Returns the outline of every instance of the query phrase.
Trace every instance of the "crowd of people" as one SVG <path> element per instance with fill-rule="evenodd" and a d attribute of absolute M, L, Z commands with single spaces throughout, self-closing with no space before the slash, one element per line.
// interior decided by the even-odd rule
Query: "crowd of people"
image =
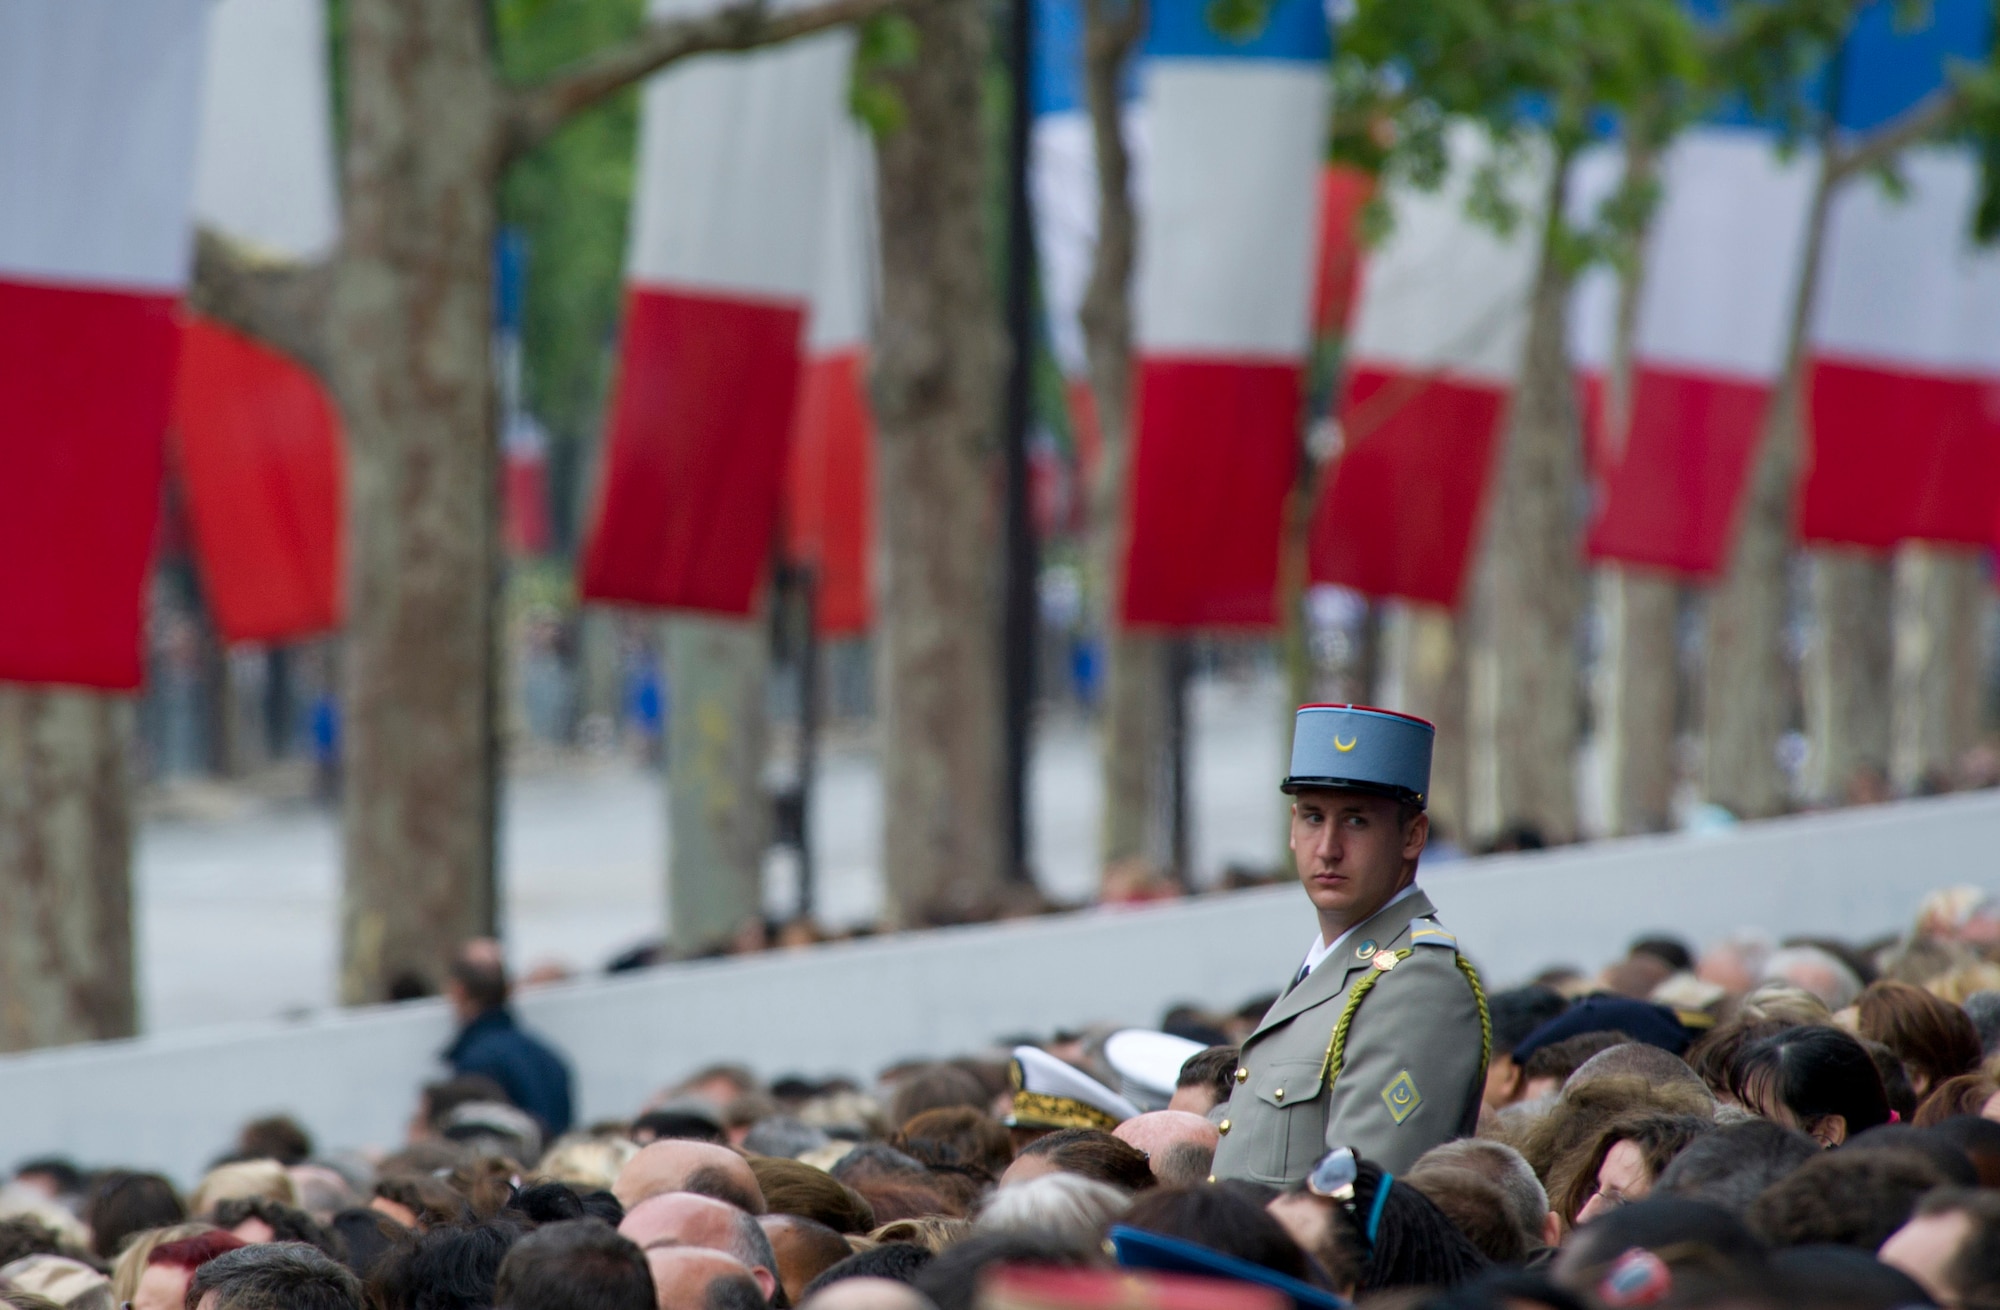
<path fill-rule="evenodd" d="M 1344 1303 L 1444 1310 L 1651 1306 L 2000 1308 L 2000 903 L 1968 888 L 1932 896 L 1909 931 L 1879 942 L 1643 939 L 1599 974 L 1560 969 L 1487 995 L 1492 1050 L 1475 1134 L 1433 1147 L 1400 1173 L 1334 1142 L 1307 1179 L 1284 1188 L 1212 1176 L 1221 1120 L 1239 1083 L 1236 1053 L 1273 998 L 1219 1014 L 1180 1006 L 1137 1044 L 1100 1029 L 881 1071 L 872 1081 L 757 1078 L 748 1068 L 712 1067 L 663 1092 L 631 1119 L 572 1125 L 568 1072 L 550 1042 L 515 1025 L 497 952 L 469 947 L 451 971 L 462 1031 L 449 1052 L 458 1072 L 421 1089 L 407 1140 L 391 1151 L 317 1150 L 307 1130 L 286 1117 L 255 1121 L 192 1188 L 149 1171 L 85 1167 L 57 1156 L 21 1162 L 0 1195 L 0 1303 L 19 1310 L 753 1310 L 1107 1310 L 1116 1307 L 1330 1310 Z M 1161 1075 L 1119 1051 L 1187 1051 Z"/>

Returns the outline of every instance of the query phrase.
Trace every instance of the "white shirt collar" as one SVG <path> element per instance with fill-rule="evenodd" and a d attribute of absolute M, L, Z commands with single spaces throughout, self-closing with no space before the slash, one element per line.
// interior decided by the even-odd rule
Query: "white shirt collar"
<path fill-rule="evenodd" d="M 1304 962 L 1303 971 L 1309 975 L 1327 958 L 1336 953 L 1360 925 L 1358 924 L 1341 933 L 1331 942 L 1325 942 L 1319 934 L 1315 934 Z M 1414 881 L 1375 912 L 1377 914 L 1417 894 L 1420 890 Z"/>

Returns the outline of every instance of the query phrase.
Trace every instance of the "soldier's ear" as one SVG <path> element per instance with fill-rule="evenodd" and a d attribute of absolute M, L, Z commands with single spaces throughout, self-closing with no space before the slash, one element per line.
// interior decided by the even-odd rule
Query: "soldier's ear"
<path fill-rule="evenodd" d="M 1420 810 L 1403 829 L 1403 847 L 1402 854 L 1405 859 L 1415 859 L 1421 854 L 1427 842 L 1429 826 L 1428 814 Z"/>

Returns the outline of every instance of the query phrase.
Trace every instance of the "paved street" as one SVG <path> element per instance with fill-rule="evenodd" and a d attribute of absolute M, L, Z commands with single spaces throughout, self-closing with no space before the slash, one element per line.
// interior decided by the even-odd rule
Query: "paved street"
<path fill-rule="evenodd" d="M 221 805 L 213 818 L 153 818 L 142 826 L 137 858 L 142 1021 L 149 1032 L 183 1029 L 316 1009 L 332 1004 L 336 961 L 339 832 L 333 814 L 303 802 Z M 518 968 L 553 959 L 587 972 L 664 925 L 665 786 L 657 775 L 629 764 L 606 762 L 536 770 L 507 784 L 504 826 L 504 903 L 510 954 Z M 1192 837 L 1197 871 L 1210 878 L 1232 861 L 1267 866 L 1279 856 L 1281 810 L 1274 783 L 1284 762 L 1282 696 L 1274 681 L 1198 684 L 1193 713 Z M 1040 731 L 1032 779 L 1035 864 L 1044 891 L 1061 901 L 1082 900 L 1094 886 L 1099 784 L 1094 731 L 1086 724 L 1056 718 Z M 821 870 L 821 918 L 835 926 L 867 921 L 879 912 L 880 788 L 872 750 L 858 742 L 828 748 L 813 811 Z"/>

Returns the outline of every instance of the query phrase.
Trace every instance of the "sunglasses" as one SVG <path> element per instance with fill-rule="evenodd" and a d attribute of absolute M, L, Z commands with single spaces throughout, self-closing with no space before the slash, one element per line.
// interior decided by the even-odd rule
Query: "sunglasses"
<path fill-rule="evenodd" d="M 1358 1213 L 1355 1200 L 1358 1177 L 1358 1156 L 1352 1147 L 1342 1146 L 1334 1149 L 1321 1158 L 1306 1179 L 1306 1188 L 1311 1194 L 1338 1203 L 1355 1222 L 1372 1251 L 1390 1189 L 1393 1183 L 1393 1176 L 1383 1171 L 1370 1211 L 1365 1218 Z"/>

